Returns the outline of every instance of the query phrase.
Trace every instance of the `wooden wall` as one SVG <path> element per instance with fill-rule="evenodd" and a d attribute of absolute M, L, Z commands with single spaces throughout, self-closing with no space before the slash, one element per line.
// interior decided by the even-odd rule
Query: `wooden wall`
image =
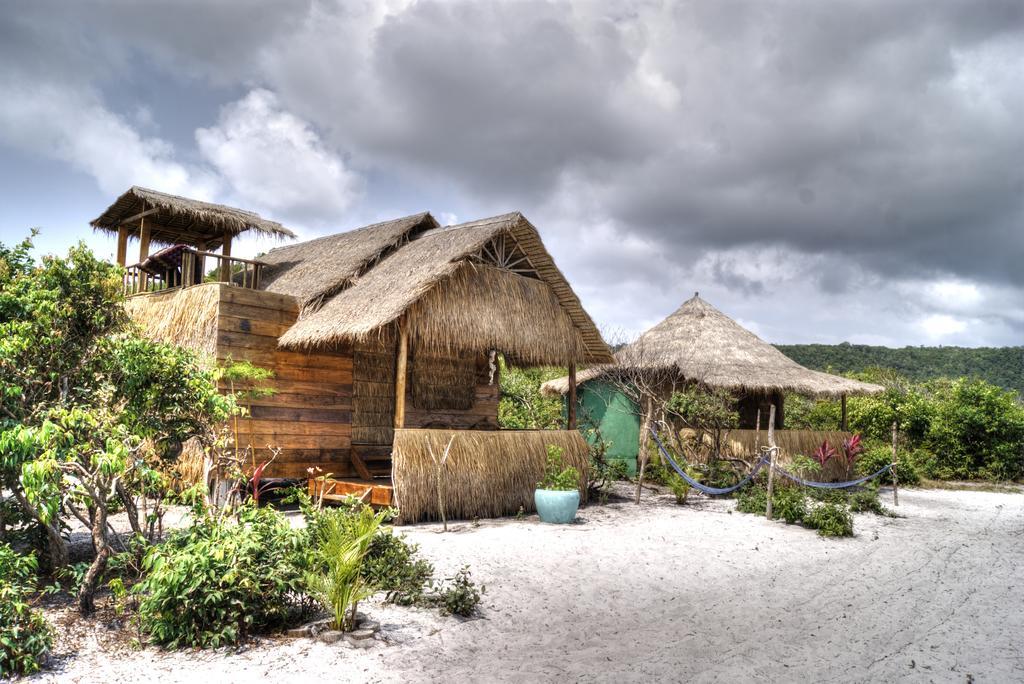
<path fill-rule="evenodd" d="M 271 456 L 265 445 L 271 444 L 284 450 L 264 473 L 265 477 L 303 478 L 307 476 L 307 467 L 316 466 L 337 477 L 355 477 L 350 457 L 352 430 L 353 356 L 351 349 L 310 353 L 278 349 L 277 339 L 296 319 L 298 310 L 295 300 L 290 296 L 223 285 L 221 292 L 217 345 L 217 361 L 245 360 L 274 372 L 274 378 L 261 384 L 275 391 L 272 395 L 248 399 L 251 416 L 239 421 L 239 446 L 251 444 L 258 463 Z"/>

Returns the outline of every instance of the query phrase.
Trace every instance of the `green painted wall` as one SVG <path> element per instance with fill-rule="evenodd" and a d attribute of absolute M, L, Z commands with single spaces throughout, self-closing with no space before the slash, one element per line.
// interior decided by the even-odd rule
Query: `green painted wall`
<path fill-rule="evenodd" d="M 591 381 L 578 388 L 577 407 L 577 420 L 579 426 L 590 441 L 596 440 L 596 435 L 588 430 L 596 427 L 600 433 L 600 437 L 611 444 L 607 454 L 610 458 L 622 460 L 628 468 L 631 475 L 635 475 L 639 444 L 640 418 L 633 402 L 612 385 L 606 383 Z"/>

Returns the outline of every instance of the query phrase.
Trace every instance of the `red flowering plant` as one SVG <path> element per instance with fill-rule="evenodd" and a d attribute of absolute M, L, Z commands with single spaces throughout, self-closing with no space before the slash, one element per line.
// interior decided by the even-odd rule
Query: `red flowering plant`
<path fill-rule="evenodd" d="M 844 440 L 842 444 L 843 460 L 846 471 L 847 478 L 851 478 L 854 473 L 856 462 L 859 457 L 865 450 L 860 434 L 856 434 Z"/>

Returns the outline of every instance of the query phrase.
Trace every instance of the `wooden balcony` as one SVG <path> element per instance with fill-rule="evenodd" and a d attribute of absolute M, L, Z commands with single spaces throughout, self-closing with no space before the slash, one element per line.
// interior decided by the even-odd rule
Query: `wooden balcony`
<path fill-rule="evenodd" d="M 222 282 L 249 289 L 259 289 L 262 271 L 264 264 L 258 261 L 203 251 L 183 245 L 176 245 L 155 253 L 142 262 L 127 266 L 124 279 L 124 295 L 130 296 L 188 287 L 206 282 Z M 208 262 L 217 265 L 217 273 L 207 277 L 206 266 Z"/>

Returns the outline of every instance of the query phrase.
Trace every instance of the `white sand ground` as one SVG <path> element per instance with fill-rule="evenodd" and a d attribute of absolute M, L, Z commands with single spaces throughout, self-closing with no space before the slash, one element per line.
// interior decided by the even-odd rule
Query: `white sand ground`
<path fill-rule="evenodd" d="M 269 639 L 236 652 L 109 651 L 96 639 L 58 660 L 55 669 L 36 678 L 43 681 L 121 682 L 204 682 L 579 681 L 821 681 L 1024 682 L 1024 495 L 965 491 L 901 490 L 900 520 L 858 514 L 854 539 L 825 540 L 812 531 L 733 512 L 733 502 L 700 500 L 680 508 L 667 497 L 647 494 L 641 508 L 625 502 L 583 509 L 578 525 L 544 526 L 534 518 L 459 524 L 445 535 L 436 524 L 403 529 L 443 573 L 470 563 L 474 578 L 487 585 L 482 618 L 462 621 L 428 612 L 369 604 L 365 611 L 380 621 L 390 642 L 365 651 L 302 640 Z"/>

